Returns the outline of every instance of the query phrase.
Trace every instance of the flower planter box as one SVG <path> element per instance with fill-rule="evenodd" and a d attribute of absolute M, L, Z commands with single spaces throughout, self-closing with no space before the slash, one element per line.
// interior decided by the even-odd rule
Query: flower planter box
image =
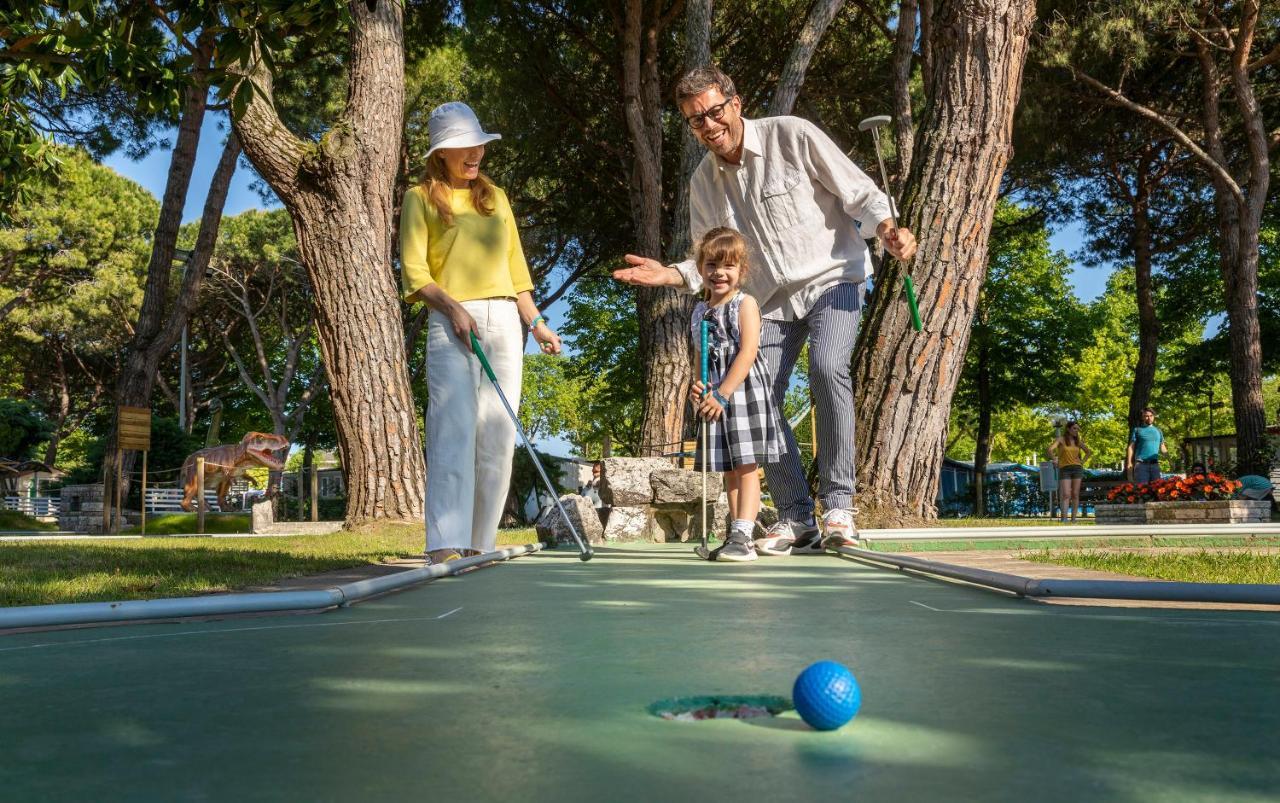
<path fill-rule="evenodd" d="M 1100 525 L 1145 524 L 1185 524 L 1258 523 L 1270 521 L 1270 501 L 1258 500 L 1234 500 L 1149 502 L 1133 504 L 1099 504 L 1095 506 L 1096 522 Z"/>

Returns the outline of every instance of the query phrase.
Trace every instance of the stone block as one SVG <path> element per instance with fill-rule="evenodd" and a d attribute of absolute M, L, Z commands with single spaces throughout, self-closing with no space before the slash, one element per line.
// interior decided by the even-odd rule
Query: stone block
<path fill-rule="evenodd" d="M 656 469 L 649 475 L 653 493 L 652 500 L 654 504 L 695 503 L 702 497 L 703 480 L 701 472 L 675 468 Z M 715 472 L 708 472 L 706 479 L 708 494 L 717 494 L 723 487 L 722 474 Z"/>
<path fill-rule="evenodd" d="M 567 494 L 559 498 L 573 526 L 584 540 L 592 544 L 601 544 L 604 540 L 604 530 L 599 517 L 590 500 L 576 494 Z M 561 515 L 559 507 L 554 505 L 547 509 L 534 526 L 540 539 L 551 545 L 563 543 L 574 544 L 570 528 Z"/>
<path fill-rule="evenodd" d="M 604 458 L 600 491 L 601 499 L 606 506 L 620 506 L 629 507 L 647 505 L 653 500 L 653 492 L 649 476 L 655 471 L 672 469 L 671 463 L 665 458 L 623 458 Z"/>
<path fill-rule="evenodd" d="M 251 504 L 251 532 L 256 533 L 269 532 L 275 520 L 273 500 L 263 498 Z"/>
<path fill-rule="evenodd" d="M 695 530 L 697 526 L 694 522 L 695 513 L 686 507 L 680 507 L 669 506 L 655 509 L 654 518 L 659 531 L 655 533 L 655 541 L 662 542 L 687 542 L 696 539 Z M 696 512 L 696 503 L 692 510 Z"/>
<path fill-rule="evenodd" d="M 603 539 L 607 542 L 617 541 L 622 542 L 652 542 L 654 538 L 654 531 L 658 530 L 652 510 L 649 506 L 626 506 L 611 508 L 603 532 Z"/>

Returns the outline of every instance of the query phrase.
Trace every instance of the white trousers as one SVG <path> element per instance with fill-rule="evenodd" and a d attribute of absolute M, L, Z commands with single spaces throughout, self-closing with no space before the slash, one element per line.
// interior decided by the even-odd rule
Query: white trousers
<path fill-rule="evenodd" d="M 428 319 L 427 361 L 428 401 L 426 418 L 427 486 L 425 519 L 428 551 L 445 548 L 493 551 L 510 483 L 517 430 L 469 344 L 458 340 L 447 315 L 432 309 Z M 461 303 L 476 321 L 482 348 L 512 408 L 518 410 L 521 392 L 523 343 L 520 320 L 514 300 L 488 299 Z"/>

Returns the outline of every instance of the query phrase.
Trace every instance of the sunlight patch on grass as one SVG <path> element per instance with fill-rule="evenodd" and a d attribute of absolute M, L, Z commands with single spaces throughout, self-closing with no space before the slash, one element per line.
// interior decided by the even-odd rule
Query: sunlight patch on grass
<path fill-rule="evenodd" d="M 232 539 L 198 538 L 164 538 L 131 540 L 0 543 L 0 605 L 7 606 L 190 596 L 240 589 L 287 578 L 423 555 L 423 533 L 421 525 L 381 524 L 326 535 Z M 531 529 L 500 531 L 500 543 L 523 544 L 537 540 Z"/>
<path fill-rule="evenodd" d="M 1246 550 L 1234 551 L 1208 550 L 1169 552 L 1151 554 L 1134 552 L 1094 551 L 1071 549 L 1026 552 L 1019 556 L 1023 559 L 1137 576 L 1187 582 L 1280 584 L 1280 555 L 1258 553 Z"/>

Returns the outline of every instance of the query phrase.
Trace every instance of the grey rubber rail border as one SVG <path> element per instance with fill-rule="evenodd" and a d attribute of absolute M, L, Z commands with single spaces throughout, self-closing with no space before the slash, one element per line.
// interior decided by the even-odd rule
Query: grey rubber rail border
<path fill-rule="evenodd" d="M 911 557 L 898 554 L 877 552 L 853 547 L 837 547 L 834 551 L 845 556 L 874 563 L 962 581 L 1027 597 L 1045 598 L 1052 597 L 1261 604 L 1280 605 L 1280 584 L 1233 584 L 1154 581 L 1039 579 Z"/>
<path fill-rule="evenodd" d="M 232 614 L 316 611 L 348 606 L 356 602 L 410 586 L 453 575 L 468 569 L 533 553 L 545 548 L 545 543 L 537 542 L 388 575 L 318 590 L 240 593 L 134 601 L 78 603 L 0 608 L 0 630 L 23 628 L 103 624 L 147 620 L 228 615 Z"/>

